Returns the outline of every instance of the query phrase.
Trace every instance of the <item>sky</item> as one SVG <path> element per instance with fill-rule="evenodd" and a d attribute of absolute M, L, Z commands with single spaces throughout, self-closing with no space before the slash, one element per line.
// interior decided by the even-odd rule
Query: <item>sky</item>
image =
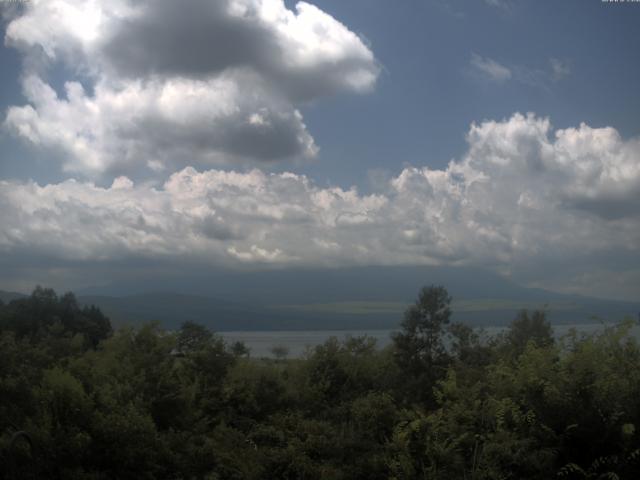
<path fill-rule="evenodd" d="M 319 1 L 312 3 L 275 0 L 95 1 L 1 1 L 3 43 L 0 56 L 0 288 L 26 291 L 38 282 L 66 289 L 108 282 L 125 274 L 139 279 L 156 275 L 159 265 L 174 271 L 382 265 L 431 265 L 476 266 L 495 271 L 523 285 L 610 298 L 637 300 L 640 296 L 640 66 L 640 2 L 491 0 Z"/>

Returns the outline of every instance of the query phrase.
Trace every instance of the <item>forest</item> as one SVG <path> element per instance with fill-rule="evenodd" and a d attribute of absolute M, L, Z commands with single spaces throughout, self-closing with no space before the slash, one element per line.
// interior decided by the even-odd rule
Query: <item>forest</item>
<path fill-rule="evenodd" d="M 576 331 L 557 339 L 544 311 L 521 311 L 502 334 L 488 338 L 468 325 L 451 322 L 451 297 L 441 285 L 422 288 L 414 304 L 408 307 L 390 346 L 381 349 L 368 337 L 332 339 L 312 349 L 302 358 L 254 358 L 243 343 L 227 344 L 222 337 L 196 323 L 186 322 L 176 331 L 164 330 L 157 322 L 113 329 L 109 319 L 97 308 L 80 306 L 72 293 L 59 296 L 51 289 L 36 288 L 30 297 L 0 305 L 0 468 L 2 478 L 110 479 L 640 479 L 640 349 L 629 318 L 589 336 Z"/>

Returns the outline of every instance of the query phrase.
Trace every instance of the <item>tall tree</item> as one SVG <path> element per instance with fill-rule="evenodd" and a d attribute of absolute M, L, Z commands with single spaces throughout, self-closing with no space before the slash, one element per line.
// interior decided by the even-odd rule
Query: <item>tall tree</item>
<path fill-rule="evenodd" d="M 447 355 L 443 340 L 446 325 L 450 323 L 451 311 L 450 306 L 452 298 L 443 286 L 432 285 L 421 289 L 417 301 L 406 310 L 402 324 L 402 331 L 393 335 L 393 341 L 395 346 L 396 360 L 405 373 L 413 379 L 411 393 L 427 400 L 432 399 L 432 388 L 435 381 L 443 376 L 447 362 Z"/>
<path fill-rule="evenodd" d="M 522 310 L 511 323 L 505 337 L 507 344 L 514 356 L 520 355 L 525 349 L 528 343 L 532 342 L 537 347 L 544 347 L 554 344 L 553 330 L 549 321 L 547 320 L 545 311 L 539 310 L 535 310 L 531 314 L 526 310 Z"/>

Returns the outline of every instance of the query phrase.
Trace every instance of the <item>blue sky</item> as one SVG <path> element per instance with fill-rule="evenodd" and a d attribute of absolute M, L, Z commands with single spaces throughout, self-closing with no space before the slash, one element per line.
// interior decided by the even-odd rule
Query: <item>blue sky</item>
<path fill-rule="evenodd" d="M 554 126 L 563 128 L 585 122 L 593 126 L 614 126 L 626 137 L 640 134 L 640 64 L 638 60 L 640 8 L 636 5 L 609 5 L 594 1 L 571 1 L 505 2 L 507 8 L 492 7 L 481 1 L 454 2 L 398 1 L 319 1 L 320 6 L 341 19 L 355 31 L 365 35 L 385 69 L 373 94 L 362 97 L 343 96 L 305 110 L 305 117 L 321 148 L 321 160 L 309 171 L 339 184 L 362 181 L 362 172 L 368 168 L 400 169 L 404 162 L 444 166 L 450 159 L 459 157 L 465 150 L 464 136 L 472 122 L 508 117 L 514 112 L 533 112 L 551 118 Z M 513 79 L 502 83 L 491 82 L 474 74 L 470 67 L 472 53 L 493 59 L 510 68 L 549 72 L 551 57 L 566 62 L 571 73 L 556 82 L 543 77 L 537 86 Z"/>
<path fill-rule="evenodd" d="M 127 0 L 116 0 L 108 7 L 89 2 L 30 2 L 19 6 L 3 3 L 5 44 L 0 50 L 0 105 L 3 117 L 0 147 L 0 199 L 4 209 L 0 245 L 0 261 L 11 273 L 0 287 L 20 287 L 47 280 L 67 286 L 93 281 L 96 262 L 158 261 L 215 268 L 425 264 L 482 266 L 504 274 L 523 284 L 619 298 L 635 298 L 640 291 L 640 223 L 635 206 L 640 199 L 640 61 L 640 3 L 611 4 L 597 0 L 555 1 L 496 0 L 316 1 L 313 5 L 279 0 L 190 0 L 179 8 L 170 2 L 129 4 Z M 41 259 L 42 268 L 25 267 L 27 257 Z"/>

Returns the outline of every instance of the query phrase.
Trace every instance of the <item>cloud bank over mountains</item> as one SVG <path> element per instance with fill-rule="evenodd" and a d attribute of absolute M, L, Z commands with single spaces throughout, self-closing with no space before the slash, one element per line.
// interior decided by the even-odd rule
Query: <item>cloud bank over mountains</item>
<path fill-rule="evenodd" d="M 171 261 L 181 260 L 213 266 L 262 265 L 293 266 L 394 265 L 437 264 L 486 266 L 531 282 L 546 281 L 577 282 L 575 265 L 587 260 L 592 268 L 601 268 L 601 282 L 614 284 L 614 277 L 624 278 L 628 295 L 637 289 L 638 272 L 629 259 L 640 260 L 640 212 L 634 207 L 640 203 L 640 139 L 623 140 L 614 128 L 592 128 L 586 125 L 553 131 L 549 119 L 515 113 L 510 119 L 473 124 L 467 134 L 468 152 L 443 170 L 408 166 L 389 182 L 385 191 L 364 195 L 353 189 L 319 187 L 307 177 L 291 173 L 269 174 L 257 169 L 246 172 L 185 168 L 171 175 L 160 189 L 119 176 L 110 188 L 100 188 L 91 183 L 72 180 L 42 187 L 34 183 L 0 182 L 1 252 L 28 251 L 59 262 L 94 261 L 120 261 L 129 257 Z"/>
<path fill-rule="evenodd" d="M 368 92 L 374 87 L 380 69 L 371 51 L 356 34 L 322 10 L 303 1 L 297 4 L 295 12 L 287 9 L 282 0 L 195 0 L 167 2 L 115 0 L 107 2 L 61 0 L 53 2 L 35 0 L 26 4 L 26 11 L 7 26 L 5 42 L 23 52 L 25 59 L 22 87 L 29 104 L 10 108 L 4 122 L 8 128 L 28 142 L 60 153 L 66 171 L 90 177 L 121 174 L 142 169 L 170 172 L 183 166 L 243 165 L 284 160 L 302 160 L 314 157 L 318 149 L 297 107 L 325 96 L 343 92 Z M 64 91 L 57 92 L 46 76 L 54 65 L 62 65 L 71 78 L 64 82 Z"/>

